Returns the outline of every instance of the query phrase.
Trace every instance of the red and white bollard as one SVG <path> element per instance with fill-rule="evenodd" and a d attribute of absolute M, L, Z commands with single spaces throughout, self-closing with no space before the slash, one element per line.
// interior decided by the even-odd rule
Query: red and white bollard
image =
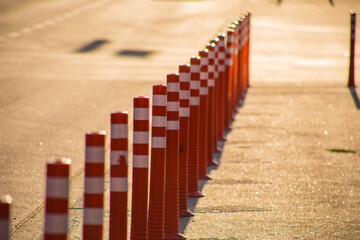
<path fill-rule="evenodd" d="M 111 114 L 111 131 L 110 154 L 110 209 L 109 235 L 110 239 L 127 240 L 127 216 L 128 194 L 128 112 L 116 112 Z"/>
<path fill-rule="evenodd" d="M 6 195 L 0 199 L 0 240 L 8 240 L 10 239 L 9 235 L 10 229 L 10 211 L 12 200 L 11 196 L 10 195 Z"/>
<path fill-rule="evenodd" d="M 199 165 L 199 179 L 203 180 L 207 180 L 211 179 L 207 176 L 207 165 L 208 143 L 209 140 L 208 135 L 209 131 L 208 127 L 211 119 L 208 113 L 208 105 L 209 101 L 208 94 L 208 81 L 209 77 L 208 64 L 208 55 L 209 53 L 207 49 L 199 52 L 200 60 L 200 102 L 200 106 L 199 110 L 200 114 L 199 121 L 200 121 L 199 128 L 199 159 L 198 157 Z"/>
<path fill-rule="evenodd" d="M 180 87 L 178 74 L 167 74 L 167 118 L 166 141 L 166 162 L 165 193 L 165 212 L 164 239 L 186 239 L 179 231 L 179 93 Z"/>
<path fill-rule="evenodd" d="M 71 160 L 67 158 L 62 158 L 52 162 L 47 163 L 46 195 L 45 214 L 45 226 L 44 239 L 50 240 L 51 239 L 59 239 L 67 240 L 68 220 L 69 177 Z"/>
<path fill-rule="evenodd" d="M 218 101 L 219 103 L 217 107 L 218 111 L 218 129 L 217 127 L 218 133 L 218 140 L 225 140 L 224 131 L 224 125 L 225 119 L 224 121 L 225 113 L 225 104 L 226 106 L 225 99 L 225 85 L 226 87 L 225 78 L 225 34 L 221 34 L 217 36 L 219 40 L 218 45 L 219 49 L 218 56 L 217 68 L 218 72 L 218 90 L 219 94 L 218 97 Z"/>
<path fill-rule="evenodd" d="M 227 36 L 226 55 L 225 64 L 226 66 L 225 70 L 226 92 L 226 104 L 225 109 L 226 113 L 225 122 L 225 130 L 227 130 L 231 129 L 231 123 L 233 111 L 232 105 L 233 93 L 233 85 L 234 63 L 234 36 L 235 34 L 233 29 L 229 29 L 227 32 Z"/>
<path fill-rule="evenodd" d="M 153 88 L 152 113 L 152 126 L 151 149 L 151 161 L 150 184 L 149 204 L 148 219 L 148 239 L 153 240 L 164 239 L 164 217 L 165 173 L 166 143 L 166 127 L 167 119 L 166 121 L 167 109 L 167 85 L 154 85 Z"/>
<path fill-rule="evenodd" d="M 148 178 L 149 156 L 149 97 L 136 97 L 134 100 L 133 129 L 133 175 L 132 190 L 131 225 L 130 239 L 147 240 L 147 220 L 148 204 L 147 206 L 148 198 Z"/>
<path fill-rule="evenodd" d="M 89 239 L 93 240 L 102 239 L 103 235 L 103 229 L 104 185 L 104 169 L 105 147 L 105 131 L 90 133 L 86 134 L 85 163 L 85 180 L 84 203 L 83 233 L 83 239 Z"/>
<path fill-rule="evenodd" d="M 199 191 L 198 178 L 199 180 L 199 126 L 200 95 L 200 61 L 201 61 L 199 57 L 192 57 L 190 60 L 190 109 L 189 132 L 189 157 L 188 164 L 189 162 L 188 175 L 188 197 L 201 197 L 205 196 Z"/>
<path fill-rule="evenodd" d="M 356 17 L 356 13 L 352 11 L 350 12 L 351 20 L 351 26 L 350 45 L 350 59 L 349 72 L 349 76 L 348 87 L 355 87 L 355 43 Z"/>
<path fill-rule="evenodd" d="M 189 128 L 190 106 L 190 65 L 179 65 L 180 89 L 180 107 L 179 111 L 180 123 L 180 138 L 179 142 L 180 146 L 179 161 L 179 210 L 180 216 L 189 217 L 193 216 L 193 213 L 188 210 L 188 159 L 189 137 Z"/>

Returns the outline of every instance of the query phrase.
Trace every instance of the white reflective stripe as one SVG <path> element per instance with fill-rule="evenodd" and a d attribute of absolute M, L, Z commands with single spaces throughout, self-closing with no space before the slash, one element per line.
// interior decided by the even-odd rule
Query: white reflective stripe
<path fill-rule="evenodd" d="M 188 73 L 180 73 L 180 82 L 189 82 L 190 80 L 190 73 L 186 72 Z"/>
<path fill-rule="evenodd" d="M 155 106 L 166 106 L 167 100 L 167 95 L 153 95 L 153 101 L 152 105 Z"/>
<path fill-rule="evenodd" d="M 148 157 L 149 159 L 148 155 L 133 155 L 133 168 L 148 168 L 148 161 L 149 163 Z"/>
<path fill-rule="evenodd" d="M 200 65 L 191 65 L 190 67 L 190 71 L 193 73 L 200 72 L 200 68 L 201 70 Z"/>
<path fill-rule="evenodd" d="M 199 106 L 200 104 L 200 98 L 198 97 L 190 97 L 190 105 L 195 106 Z"/>
<path fill-rule="evenodd" d="M 180 99 L 183 100 L 188 100 L 190 97 L 190 91 L 188 90 L 181 90 L 180 93 Z"/>
<path fill-rule="evenodd" d="M 173 120 L 168 120 L 167 123 L 167 130 L 179 130 L 179 121 Z"/>
<path fill-rule="evenodd" d="M 128 138 L 128 124 L 111 124 L 111 138 L 114 139 L 121 139 Z"/>
<path fill-rule="evenodd" d="M 209 72 L 215 72 L 215 66 L 213 65 L 209 65 Z"/>
<path fill-rule="evenodd" d="M 185 108 L 181 107 L 179 111 L 179 116 L 182 117 L 189 117 L 190 115 L 190 109 L 189 108 Z"/>
<path fill-rule="evenodd" d="M 153 114 L 152 119 L 152 126 L 155 127 L 166 127 L 166 116 L 154 116 Z"/>
<path fill-rule="evenodd" d="M 200 95 L 205 96 L 203 95 L 208 95 L 208 87 L 201 87 L 200 90 Z"/>
<path fill-rule="evenodd" d="M 154 148 L 166 148 L 166 137 L 152 137 L 152 142 L 151 147 Z"/>
<path fill-rule="evenodd" d="M 201 72 L 200 75 L 200 79 L 208 79 L 208 75 L 209 77 L 208 72 Z"/>
<path fill-rule="evenodd" d="M 219 59 L 224 60 L 226 56 L 225 52 L 220 52 L 218 56 Z"/>
<path fill-rule="evenodd" d="M 49 198 L 64 199 L 68 199 L 69 181 L 67 177 L 47 177 L 46 192 L 46 197 Z"/>
<path fill-rule="evenodd" d="M 233 59 L 227 59 L 225 60 L 226 66 L 232 66 L 233 64 Z"/>
<path fill-rule="evenodd" d="M 148 144 L 149 142 L 149 132 L 147 131 L 134 131 L 133 134 L 133 143 L 136 144 Z"/>
<path fill-rule="evenodd" d="M 218 68 L 219 72 L 225 72 L 225 66 L 223 65 L 219 65 Z"/>
<path fill-rule="evenodd" d="M 111 165 L 120 165 L 120 156 L 124 156 L 126 161 L 126 164 L 128 164 L 128 151 L 114 151 L 114 150 L 110 152 L 110 157 Z"/>
<path fill-rule="evenodd" d="M 179 111 L 179 101 L 168 101 L 167 110 L 168 112 Z"/>
<path fill-rule="evenodd" d="M 149 108 L 134 108 L 134 120 L 149 120 Z"/>
<path fill-rule="evenodd" d="M 68 221 L 68 215 L 66 214 L 51 214 L 47 213 L 45 216 L 45 233 L 50 234 L 65 234 L 67 233 Z"/>
<path fill-rule="evenodd" d="M 232 51 L 231 47 L 227 47 L 226 50 L 227 55 L 228 54 L 232 52 Z"/>
<path fill-rule="evenodd" d="M 215 80 L 213 79 L 209 79 L 208 82 L 208 86 L 210 87 L 214 87 L 215 85 Z"/>
<path fill-rule="evenodd" d="M 103 146 L 86 146 L 85 153 L 85 159 L 86 163 L 104 163 L 104 158 L 105 150 Z"/>
<path fill-rule="evenodd" d="M 113 192 L 128 192 L 128 178 L 126 177 L 111 177 L 110 180 L 110 191 Z"/>
<path fill-rule="evenodd" d="M 85 177 L 85 193 L 96 194 L 100 194 L 104 193 L 104 178 L 102 177 Z"/>
<path fill-rule="evenodd" d="M 179 92 L 180 88 L 180 84 L 177 82 L 168 82 L 167 85 L 167 91 L 170 92 Z"/>
<path fill-rule="evenodd" d="M 215 72 L 215 78 L 217 79 L 219 77 L 219 73 L 217 72 Z"/>
<path fill-rule="evenodd" d="M 103 208 L 84 208 L 84 218 L 83 220 L 85 225 L 102 225 L 103 223 Z"/>
<path fill-rule="evenodd" d="M 209 51 L 209 57 L 210 59 L 214 59 L 215 57 L 215 51 Z"/>
<path fill-rule="evenodd" d="M 201 60 L 201 65 L 207 65 L 208 63 L 208 58 L 206 57 L 202 57 Z"/>
<path fill-rule="evenodd" d="M 200 89 L 200 81 L 198 80 L 196 81 L 191 81 L 190 84 L 190 89 L 192 89 L 196 90 Z"/>

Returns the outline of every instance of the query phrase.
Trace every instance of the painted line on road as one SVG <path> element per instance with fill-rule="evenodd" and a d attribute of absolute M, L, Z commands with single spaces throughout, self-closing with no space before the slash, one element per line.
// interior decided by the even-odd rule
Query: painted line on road
<path fill-rule="evenodd" d="M 11 39 L 18 38 L 26 34 L 28 34 L 37 31 L 35 30 L 40 30 L 54 25 L 57 23 L 59 23 L 71 18 L 75 17 L 75 16 L 90 10 L 98 8 L 110 2 L 110 0 L 100 0 L 100 1 L 71 10 L 61 15 L 44 21 L 39 23 L 37 23 L 30 27 L 25 27 L 18 31 L 14 31 L 6 34 L 4 36 L 0 36 L 0 42 L 4 42 Z"/>

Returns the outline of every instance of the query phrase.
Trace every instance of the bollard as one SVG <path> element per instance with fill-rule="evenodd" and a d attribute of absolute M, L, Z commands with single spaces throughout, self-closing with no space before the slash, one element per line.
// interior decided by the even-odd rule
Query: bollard
<path fill-rule="evenodd" d="M 6 195 L 0 199 L 0 240 L 8 240 L 10 239 L 9 235 L 10 229 L 10 211 L 12 200 L 11 196 L 10 195 Z"/>
<path fill-rule="evenodd" d="M 351 20 L 351 28 L 350 51 L 350 57 L 349 72 L 349 76 L 348 87 L 355 87 L 355 42 L 356 18 L 356 13 L 352 11 L 350 12 Z"/>
<path fill-rule="evenodd" d="M 209 141 L 208 135 L 209 131 L 208 126 L 210 121 L 210 117 L 208 114 L 208 81 L 209 77 L 208 66 L 208 49 L 199 52 L 200 59 L 200 106 L 199 111 L 200 115 L 199 120 L 200 121 L 199 128 L 199 154 L 198 158 L 199 166 L 199 179 L 206 180 L 211 179 L 207 175 L 207 159 L 208 139 Z"/>
<path fill-rule="evenodd" d="M 133 167 L 132 190 L 131 223 L 130 239 L 145 240 L 147 239 L 147 218 L 148 184 L 148 172 L 149 138 L 149 97 L 136 97 L 134 100 L 133 129 Z"/>
<path fill-rule="evenodd" d="M 165 190 L 165 194 L 164 237 L 166 239 L 186 239 L 179 231 L 179 93 L 180 87 L 178 74 L 167 74 L 167 117 L 166 140 L 166 163 Z"/>
<path fill-rule="evenodd" d="M 71 160 L 67 158 L 62 158 L 51 162 L 47 163 L 46 195 L 45 210 L 45 226 L 44 239 L 49 240 L 53 239 L 54 240 L 67 239 L 68 222 L 69 182 L 69 176 Z"/>
<path fill-rule="evenodd" d="M 200 193 L 198 188 L 199 170 L 199 123 L 200 91 L 200 61 L 201 61 L 199 57 L 192 57 L 190 60 L 190 109 L 189 132 L 189 157 L 188 161 L 189 165 L 188 176 L 188 197 L 203 197 L 204 195 Z"/>
<path fill-rule="evenodd" d="M 151 161 L 150 184 L 148 219 L 148 239 L 153 240 L 164 239 L 164 194 L 165 168 L 166 146 L 166 123 L 167 101 L 167 89 L 166 85 L 154 85 L 153 88 L 152 115 L 152 127 L 151 150 Z"/>
<path fill-rule="evenodd" d="M 233 85 L 233 71 L 234 65 L 233 61 L 234 41 L 234 34 L 235 34 L 233 29 L 229 29 L 227 32 L 227 36 L 226 55 L 225 63 L 226 65 L 225 72 L 226 90 L 225 88 L 226 93 L 225 100 L 226 105 L 224 107 L 226 112 L 225 113 L 225 130 L 227 130 L 231 129 L 232 109 L 232 95 L 233 89 L 232 91 Z"/>
<path fill-rule="evenodd" d="M 188 210 L 188 159 L 189 137 L 189 129 L 190 107 L 190 65 L 184 65 L 179 65 L 180 89 L 180 107 L 179 111 L 180 125 L 180 137 L 179 142 L 180 146 L 179 157 L 179 212 L 180 216 L 189 217 L 193 216 L 193 213 Z"/>
<path fill-rule="evenodd" d="M 116 239 L 127 240 L 127 216 L 128 194 L 128 112 L 116 112 L 111 114 L 111 132 L 110 155 L 110 210 L 109 235 L 109 239 Z"/>
<path fill-rule="evenodd" d="M 218 71 L 218 86 L 219 95 L 218 103 L 219 101 L 218 108 L 218 140 L 225 140 L 224 131 L 224 127 L 225 107 L 226 103 L 225 102 L 225 53 L 225 35 L 223 34 L 219 34 L 218 37 L 219 41 L 218 44 L 219 48 L 218 59 L 218 67 L 217 65 Z"/>
<path fill-rule="evenodd" d="M 90 133 L 86 134 L 85 161 L 85 175 L 84 206 L 83 229 L 83 239 L 102 239 L 103 233 L 103 226 L 104 182 L 104 165 L 105 143 L 105 131 Z"/>

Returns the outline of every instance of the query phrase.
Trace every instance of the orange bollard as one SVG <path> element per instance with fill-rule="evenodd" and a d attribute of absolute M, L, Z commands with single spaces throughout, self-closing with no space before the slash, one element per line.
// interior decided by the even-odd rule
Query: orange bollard
<path fill-rule="evenodd" d="M 226 89 L 226 104 L 225 108 L 226 112 L 225 123 L 225 130 L 227 130 L 231 129 L 231 124 L 233 110 L 232 112 L 233 85 L 233 81 L 234 59 L 234 53 L 233 55 L 234 47 L 234 36 L 235 34 L 233 29 L 229 29 L 227 32 L 227 36 L 226 55 L 225 63 L 226 65 L 225 73 Z"/>
<path fill-rule="evenodd" d="M 166 124 L 167 102 L 167 89 L 166 85 L 154 85 L 153 88 L 152 115 L 152 127 L 151 150 L 151 161 L 150 184 L 149 204 L 148 219 L 148 239 L 153 240 L 164 239 L 164 200 L 165 168 L 166 146 Z"/>
<path fill-rule="evenodd" d="M 351 30 L 350 49 L 350 57 L 349 72 L 349 76 L 348 87 L 355 87 L 355 46 L 355 39 L 356 21 L 356 13 L 352 11 L 350 12 L 351 18 Z"/>
<path fill-rule="evenodd" d="M 133 129 L 133 168 L 132 191 L 131 223 L 130 239 L 143 240 L 147 240 L 147 213 L 148 207 L 147 203 L 148 199 L 148 175 L 149 141 L 149 97 L 136 97 L 134 100 Z"/>
<path fill-rule="evenodd" d="M 250 71 L 249 67 L 250 63 L 249 61 L 250 47 L 250 27 L 251 13 L 248 12 L 247 15 L 246 19 L 247 21 L 247 26 L 246 33 L 247 33 L 245 49 L 246 49 L 246 57 L 245 55 L 246 63 L 246 75 L 245 79 L 246 85 L 245 83 L 246 88 L 246 92 L 249 87 L 250 87 L 249 78 Z"/>
<path fill-rule="evenodd" d="M 165 193 L 165 211 L 164 234 L 164 239 L 186 239 L 179 231 L 179 93 L 180 87 L 178 74 L 167 74 L 167 113 L 166 146 L 166 162 Z"/>
<path fill-rule="evenodd" d="M 180 216 L 189 217 L 193 216 L 193 213 L 188 210 L 188 159 L 189 137 L 189 128 L 190 106 L 190 65 L 179 65 L 180 89 L 180 107 L 179 111 L 180 125 L 180 137 L 179 142 L 180 146 L 179 157 L 179 212 Z"/>
<path fill-rule="evenodd" d="M 12 201 L 12 199 L 10 195 L 6 195 L 0 199 L 0 240 L 9 240 L 10 238 L 9 234 L 10 230 L 10 209 Z"/>
<path fill-rule="evenodd" d="M 112 239 L 118 239 L 127 240 L 127 216 L 128 194 L 128 112 L 116 112 L 111 114 L 111 132 L 110 155 L 110 207 L 109 238 Z"/>
<path fill-rule="evenodd" d="M 207 160 L 208 138 L 208 129 L 210 118 L 208 114 L 208 80 L 209 76 L 208 67 L 208 49 L 201 51 L 200 50 L 199 55 L 201 60 L 200 65 L 201 69 L 200 76 L 200 106 L 199 110 L 200 114 L 199 120 L 201 124 L 199 124 L 199 154 L 198 158 L 199 166 L 199 179 L 206 180 L 211 179 L 207 175 Z"/>
<path fill-rule="evenodd" d="M 188 164 L 189 162 L 188 181 L 188 197 L 203 197 L 204 195 L 200 193 L 198 184 L 199 174 L 199 120 L 200 114 L 199 115 L 200 100 L 200 61 L 201 61 L 199 57 L 192 57 L 190 60 L 190 109 L 189 132 L 189 157 Z"/>
<path fill-rule="evenodd" d="M 67 240 L 68 220 L 69 177 L 70 168 L 71 160 L 67 158 L 62 158 L 53 162 L 47 163 L 46 195 L 45 212 L 45 228 L 44 239 L 49 240 L 58 240 L 62 239 Z"/>
<path fill-rule="evenodd" d="M 218 129 L 217 127 L 218 133 L 218 140 L 225 140 L 224 132 L 224 128 L 225 108 L 225 104 L 226 106 L 225 99 L 225 35 L 223 34 L 219 34 L 218 37 L 219 40 L 218 45 L 219 49 L 218 56 L 217 71 L 218 69 L 218 101 L 219 103 L 217 107 L 218 111 Z"/>
<path fill-rule="evenodd" d="M 83 235 L 83 239 L 102 239 L 103 233 L 103 212 L 104 200 L 103 202 L 104 194 L 104 166 L 105 144 L 105 131 L 90 133 L 86 134 L 85 163 L 85 177 L 84 206 Z"/>
<path fill-rule="evenodd" d="M 244 83 L 245 81 L 244 77 L 245 71 L 245 51 L 244 47 L 245 41 L 245 24 L 243 16 L 238 21 L 238 27 L 237 25 L 238 33 L 238 50 L 237 48 L 238 56 L 238 78 L 237 76 L 238 87 L 237 89 L 238 93 L 236 99 L 236 104 L 241 106 L 243 103 L 243 99 L 245 92 L 245 88 Z"/>

